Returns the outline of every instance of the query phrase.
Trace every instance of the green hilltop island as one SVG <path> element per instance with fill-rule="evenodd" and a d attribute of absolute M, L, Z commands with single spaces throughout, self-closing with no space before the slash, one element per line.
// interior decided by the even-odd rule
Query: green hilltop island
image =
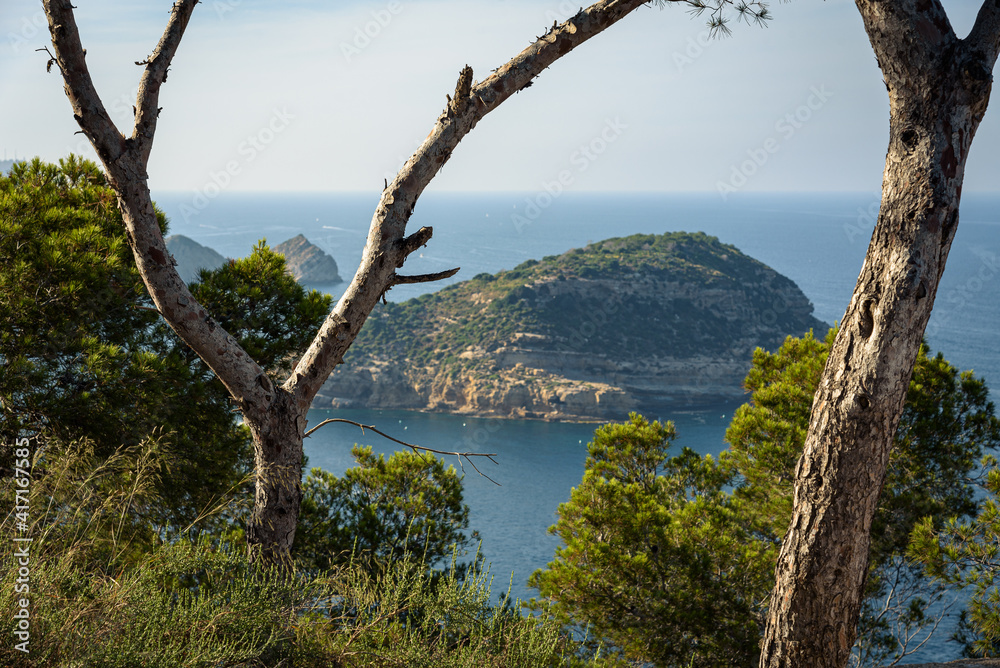
<path fill-rule="evenodd" d="M 788 335 L 800 335 L 813 328 L 821 337 L 829 326 L 812 316 L 813 306 L 794 282 L 758 261 L 704 233 L 677 232 L 658 235 L 636 235 L 606 240 L 491 275 L 486 273 L 405 302 L 381 305 L 373 312 L 347 356 L 316 397 L 315 407 L 425 410 L 494 417 L 584 421 L 623 417 L 631 410 L 650 412 L 739 400 L 754 348 L 776 349 Z"/>

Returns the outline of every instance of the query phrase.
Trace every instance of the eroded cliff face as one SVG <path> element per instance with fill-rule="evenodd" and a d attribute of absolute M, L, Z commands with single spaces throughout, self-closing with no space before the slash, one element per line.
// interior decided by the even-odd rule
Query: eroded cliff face
<path fill-rule="evenodd" d="M 697 252 L 713 251 L 711 268 L 687 263 L 679 270 L 635 264 L 629 267 L 625 253 L 607 271 L 566 272 L 559 258 L 547 258 L 551 266 L 532 265 L 527 269 L 476 278 L 458 286 L 435 308 L 432 299 L 418 309 L 404 305 L 374 316 L 375 343 L 336 370 L 317 397 L 316 406 L 416 409 L 500 417 L 569 420 L 623 419 L 631 410 L 651 411 L 742 399 L 742 384 L 756 346 L 775 350 L 788 335 L 798 336 L 812 328 L 824 334 L 826 325 L 812 317 L 812 305 L 791 280 L 709 237 L 692 244 Z"/>
<path fill-rule="evenodd" d="M 335 374 L 318 395 L 315 406 L 325 408 L 372 408 L 426 410 L 491 417 L 584 421 L 623 416 L 635 409 L 633 397 L 623 388 L 600 382 L 572 380 L 538 368 L 528 368 L 521 365 L 488 373 L 475 369 L 464 369 L 457 372 L 436 372 L 430 368 L 403 371 L 399 365 L 384 363 L 363 368 L 347 369 Z"/>

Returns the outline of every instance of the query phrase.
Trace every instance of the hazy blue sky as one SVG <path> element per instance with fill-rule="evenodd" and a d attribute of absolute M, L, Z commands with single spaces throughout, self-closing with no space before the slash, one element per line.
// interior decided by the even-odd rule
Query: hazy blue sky
<path fill-rule="evenodd" d="M 683 6 L 642 8 L 561 60 L 524 91 L 487 117 L 458 148 L 431 188 L 435 190 L 536 190 L 563 175 L 571 190 L 713 191 L 722 183 L 744 190 L 878 190 L 887 146 L 887 101 L 884 86 L 853 1 L 796 0 L 770 5 L 775 18 L 767 29 L 734 24 L 732 38 L 708 40 L 703 19 L 690 16 Z M 153 191 L 210 189 L 213 180 L 232 190 L 378 190 L 429 132 L 463 65 L 470 64 L 479 80 L 517 53 L 554 21 L 575 13 L 581 1 L 467 0 L 349 2 L 233 0 L 205 0 L 197 7 L 161 95 L 162 112 L 149 170 Z M 71 151 L 93 154 L 79 135 L 57 73 L 45 74 L 47 31 L 38 0 L 2 0 L 0 14 L 0 152 L 55 160 Z M 167 18 L 171 0 L 78 0 L 77 15 L 93 76 L 119 128 L 130 127 L 139 68 L 132 64 L 152 51 Z M 983 121 L 968 163 L 965 190 L 997 190 L 1000 179 L 1000 113 L 994 107 Z M 946 2 L 955 30 L 963 37 L 972 25 L 978 1 Z"/>

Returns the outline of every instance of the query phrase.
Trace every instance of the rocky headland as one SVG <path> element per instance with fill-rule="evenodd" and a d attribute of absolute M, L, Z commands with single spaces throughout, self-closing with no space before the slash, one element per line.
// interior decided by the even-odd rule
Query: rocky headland
<path fill-rule="evenodd" d="M 190 238 L 183 235 L 171 235 L 164 239 L 168 250 L 176 262 L 176 267 L 180 276 L 187 284 L 198 280 L 199 271 L 203 269 L 212 270 L 219 268 L 226 262 L 226 258 L 211 248 L 202 245 Z"/>
<path fill-rule="evenodd" d="M 334 284 L 342 282 L 335 260 L 321 249 L 307 240 L 305 236 L 300 234 L 271 248 L 274 252 L 284 255 L 288 273 L 302 284 Z M 211 248 L 204 246 L 184 235 L 172 235 L 164 239 L 168 249 L 176 262 L 178 273 L 186 283 L 196 282 L 200 269 L 216 269 L 226 263 L 226 258 Z"/>
<path fill-rule="evenodd" d="M 813 306 L 792 281 L 735 248 L 700 232 L 614 238 L 491 275 L 485 274 L 403 303 L 382 305 L 374 311 L 345 360 L 320 391 L 314 406 L 415 409 L 500 417 L 576 420 L 621 419 L 629 410 L 652 411 L 664 408 L 742 399 L 742 384 L 756 346 L 774 350 L 788 335 L 800 335 L 812 328 L 822 335 L 829 326 L 812 317 Z"/>
<path fill-rule="evenodd" d="M 305 236 L 300 234 L 273 247 L 272 251 L 285 255 L 286 265 L 290 274 L 298 281 L 305 284 L 333 284 L 342 282 L 335 260 L 321 249 L 307 240 Z"/>

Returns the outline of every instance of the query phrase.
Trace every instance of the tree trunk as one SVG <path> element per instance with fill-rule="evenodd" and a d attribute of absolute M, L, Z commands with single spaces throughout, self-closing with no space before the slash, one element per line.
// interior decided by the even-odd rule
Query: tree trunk
<path fill-rule="evenodd" d="M 797 466 L 793 515 L 780 553 L 760 662 L 761 668 L 841 668 L 847 664 L 855 636 L 869 559 L 869 531 L 887 469 L 891 444 L 899 420 L 916 356 L 957 226 L 960 195 L 967 153 L 988 101 L 998 41 L 997 6 L 983 8 L 973 33 L 964 41 L 955 36 L 938 2 L 879 3 L 857 0 L 888 89 L 890 101 L 890 135 L 880 212 L 866 259 L 815 396 L 804 452 Z"/>
<path fill-rule="evenodd" d="M 247 540 L 252 560 L 274 565 L 287 569 L 291 568 L 290 553 L 293 543 L 302 496 L 303 441 L 308 405 L 303 408 L 295 404 L 294 397 L 283 389 L 278 389 L 275 402 L 263 420 L 248 422 L 255 444 L 255 499 L 254 508 L 247 530 Z"/>

